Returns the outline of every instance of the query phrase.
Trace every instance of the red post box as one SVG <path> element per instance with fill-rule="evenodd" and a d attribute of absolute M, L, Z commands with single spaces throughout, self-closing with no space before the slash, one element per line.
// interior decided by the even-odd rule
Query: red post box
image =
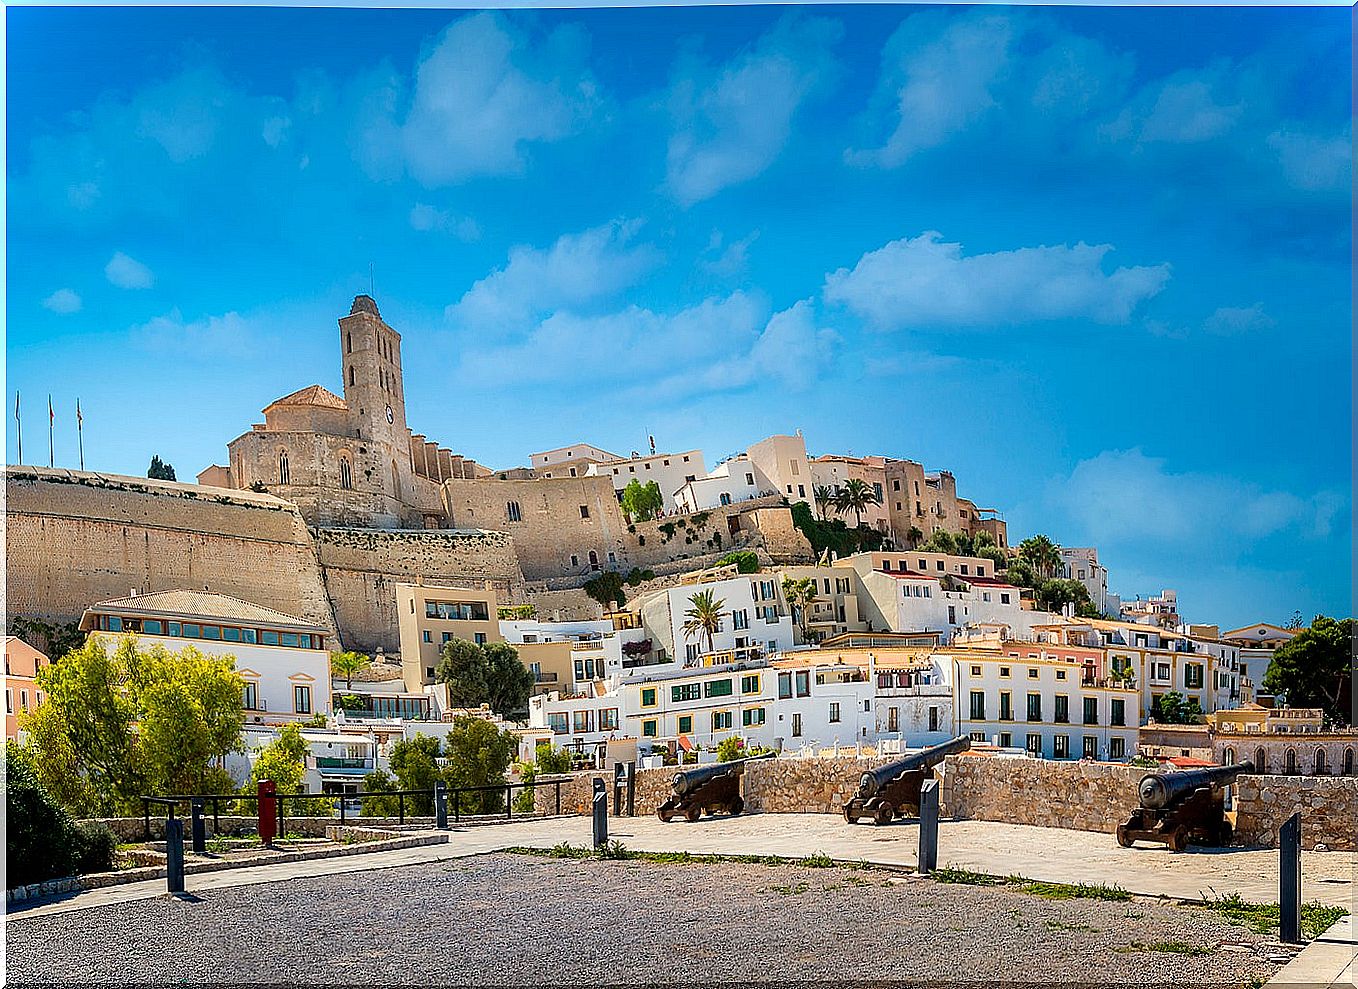
<path fill-rule="evenodd" d="M 270 847 L 277 832 L 277 807 L 276 786 L 273 780 L 263 780 L 258 783 L 257 795 L 258 833 L 262 844 L 266 847 Z"/>

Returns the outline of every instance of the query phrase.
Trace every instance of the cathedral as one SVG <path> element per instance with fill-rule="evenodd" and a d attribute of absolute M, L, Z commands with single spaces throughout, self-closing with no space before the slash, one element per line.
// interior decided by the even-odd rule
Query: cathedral
<path fill-rule="evenodd" d="M 371 296 L 357 295 L 348 315 L 338 320 L 343 398 L 317 383 L 275 400 L 263 410 L 264 421 L 228 444 L 228 466 L 214 465 L 197 475 L 200 484 L 265 492 L 294 503 L 311 526 L 401 529 L 440 529 L 449 524 L 441 493 L 443 480 L 488 477 L 491 471 L 411 432 L 406 423 L 400 335 L 385 322 Z"/>

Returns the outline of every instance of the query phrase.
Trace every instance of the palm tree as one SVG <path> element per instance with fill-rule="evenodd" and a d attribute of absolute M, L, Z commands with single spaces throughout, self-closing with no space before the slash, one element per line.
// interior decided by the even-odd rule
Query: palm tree
<path fill-rule="evenodd" d="M 913 549 L 917 548 L 920 542 L 923 538 L 923 533 L 917 526 L 911 526 L 906 535 L 906 540 L 909 544 L 909 548 Z"/>
<path fill-rule="evenodd" d="M 1044 578 L 1052 578 L 1061 572 L 1062 564 L 1059 548 L 1050 538 L 1042 533 L 1021 541 L 1019 548 L 1020 557 L 1026 561 L 1037 574 Z"/>
<path fill-rule="evenodd" d="M 836 499 L 836 507 L 841 515 L 851 510 L 856 513 L 856 527 L 862 527 L 862 514 L 869 506 L 882 504 L 882 500 L 871 485 L 859 478 L 852 478 L 845 482 Z"/>
<path fill-rule="evenodd" d="M 798 619 L 798 624 L 802 632 L 803 641 L 807 641 L 807 632 L 806 619 L 809 606 L 817 600 L 817 588 L 815 579 L 808 577 L 798 578 L 784 577 L 782 584 L 784 598 Z"/>
<path fill-rule="evenodd" d="M 820 513 L 822 520 L 826 519 L 828 509 L 836 503 L 836 493 L 827 485 L 815 485 L 813 489 L 813 495 L 815 503 Z"/>
<path fill-rule="evenodd" d="M 716 600 L 712 589 L 695 592 L 689 599 L 693 606 L 685 611 L 685 620 L 681 627 L 686 638 L 696 638 L 706 636 L 709 654 L 714 649 L 713 638 L 715 632 L 720 630 L 725 599 Z"/>
<path fill-rule="evenodd" d="M 367 655 L 355 652 L 339 651 L 331 651 L 330 657 L 331 676 L 345 676 L 347 689 L 352 690 L 352 676 L 370 665 L 370 659 Z"/>

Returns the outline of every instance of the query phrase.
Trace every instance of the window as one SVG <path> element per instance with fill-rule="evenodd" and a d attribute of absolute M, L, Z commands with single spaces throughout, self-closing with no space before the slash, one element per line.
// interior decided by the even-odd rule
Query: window
<path fill-rule="evenodd" d="M 828 719 L 830 723 L 835 723 L 840 722 L 840 704 L 837 702 L 831 702 L 829 705 L 829 714 Z"/>
<path fill-rule="evenodd" d="M 1041 695 L 1036 693 L 1029 693 L 1027 700 L 1027 721 L 1042 721 L 1042 712 Z"/>
<path fill-rule="evenodd" d="M 1345 749 L 1343 764 L 1343 774 L 1347 776 L 1355 775 L 1355 754 L 1353 748 L 1350 747 Z"/>
<path fill-rule="evenodd" d="M 1125 726 L 1126 722 L 1126 703 L 1125 699 L 1115 698 L 1110 701 L 1110 724 L 1114 726 Z"/>
<path fill-rule="evenodd" d="M 792 697 L 792 676 L 790 672 L 778 672 L 778 695 L 779 699 L 787 699 Z"/>
<path fill-rule="evenodd" d="M 182 626 L 182 633 L 185 638 L 201 638 L 201 629 L 199 625 L 194 623 L 184 623 Z M 271 644 L 277 644 L 277 633 L 265 633 L 271 634 L 275 637 L 275 641 Z"/>
<path fill-rule="evenodd" d="M 241 641 L 241 630 L 237 628 L 227 627 L 222 627 L 222 638 L 226 641 L 237 642 Z"/>
<path fill-rule="evenodd" d="M 1285 775 L 1297 775 L 1298 770 L 1296 753 L 1294 749 L 1288 748 L 1285 755 Z"/>
<path fill-rule="evenodd" d="M 1000 599 L 1001 597 L 1001 603 L 1006 605 L 1010 603 L 1010 594 L 1007 592 L 1001 592 Z"/>
<path fill-rule="evenodd" d="M 642 721 L 642 733 L 643 737 L 652 738 L 657 737 L 658 733 L 658 722 L 654 719 L 648 719 Z"/>
<path fill-rule="evenodd" d="M 586 505 L 579 506 L 581 518 L 585 520 L 589 519 L 590 517 L 589 507 Z"/>
<path fill-rule="evenodd" d="M 6 706 L 7 714 L 12 714 L 13 710 L 12 693 L 10 689 L 6 689 L 5 693 L 6 699 Z"/>
<path fill-rule="evenodd" d="M 672 685 L 671 690 L 672 702 L 679 702 L 697 700 L 701 698 L 701 686 L 696 683 L 688 683 L 684 684 Z"/>
<path fill-rule="evenodd" d="M 1010 691 L 1001 691 L 999 697 L 999 720 L 1004 721 L 1008 721 L 1013 720 L 1012 704 L 1011 702 L 1012 696 Z"/>
<path fill-rule="evenodd" d="M 1001 666 L 999 674 L 1001 678 L 1009 678 L 1011 675 L 1011 668 L 1008 666 Z"/>
<path fill-rule="evenodd" d="M 1061 681 L 1066 680 L 1066 671 L 1063 669 L 1057 669 L 1055 672 L 1055 676 L 1056 680 Z"/>
<path fill-rule="evenodd" d="M 1097 737 L 1087 735 L 1082 738 L 1082 758 L 1092 760 L 1097 758 Z"/>
<path fill-rule="evenodd" d="M 340 459 L 340 482 L 342 490 L 350 490 L 353 488 L 352 465 L 348 455 L 342 455 Z"/>
<path fill-rule="evenodd" d="M 1028 672 L 1028 679 L 1039 679 L 1039 669 L 1030 667 L 1027 672 Z"/>
<path fill-rule="evenodd" d="M 939 730 L 939 709 L 935 706 L 929 707 L 928 724 L 928 731 L 935 732 Z"/>
<path fill-rule="evenodd" d="M 598 571 L 600 568 L 597 552 L 591 549 L 588 553 L 588 559 L 592 570 Z"/>
<path fill-rule="evenodd" d="M 142 632 L 146 634 L 153 634 L 158 635 L 162 634 L 162 621 L 148 619 L 143 622 Z"/>
<path fill-rule="evenodd" d="M 801 697 L 809 696 L 811 692 L 810 690 L 809 671 L 805 670 L 795 671 L 796 692 L 796 696 Z"/>
<path fill-rule="evenodd" d="M 704 684 L 704 695 L 709 698 L 723 696 L 730 696 L 734 690 L 731 678 L 709 681 Z"/>
<path fill-rule="evenodd" d="M 578 567 L 579 563 L 578 555 L 574 554 L 570 555 L 571 567 L 573 568 Z"/>
<path fill-rule="evenodd" d="M 1026 749 L 1029 754 L 1040 758 L 1042 754 L 1042 742 L 1041 735 L 1036 733 L 1029 733 L 1026 738 Z"/>
<path fill-rule="evenodd" d="M 758 693 L 760 688 L 760 679 L 758 674 L 742 676 L 741 683 L 741 694 L 747 694 Z"/>
<path fill-rule="evenodd" d="M 1069 736 L 1062 734 L 1054 735 L 1053 758 L 1060 759 L 1064 759 L 1069 758 Z"/>
<path fill-rule="evenodd" d="M 977 665 L 971 665 L 971 675 L 975 677 L 981 676 L 981 666 Z"/>
<path fill-rule="evenodd" d="M 290 483 L 290 476 L 288 456 L 286 451 L 279 451 L 279 483 L 285 485 Z"/>
<path fill-rule="evenodd" d="M 1314 766 L 1313 775 L 1320 776 L 1327 775 L 1327 770 L 1325 754 L 1323 749 L 1316 749 L 1314 756 Z"/>
<path fill-rule="evenodd" d="M 311 713 L 311 687 L 303 685 L 294 685 L 294 709 L 296 713 L 303 714 L 307 714 Z"/>
<path fill-rule="evenodd" d="M 745 476 L 747 486 L 753 486 L 755 482 L 753 474 L 747 472 Z"/>
<path fill-rule="evenodd" d="M 985 713 L 985 695 L 983 691 L 973 690 L 970 695 L 970 720 L 984 720 L 986 716 Z"/>
<path fill-rule="evenodd" d="M 747 609 L 732 611 L 733 625 L 733 630 L 744 630 L 749 628 L 749 619 Z"/>
<path fill-rule="evenodd" d="M 1069 697 L 1066 695 L 1056 695 L 1054 703 L 1054 721 L 1057 723 L 1069 723 Z M 1030 707 L 1030 716 L 1029 720 L 1036 720 L 1031 717 L 1032 701 L 1032 695 L 1030 695 L 1029 705 Z"/>
<path fill-rule="evenodd" d="M 1255 771 L 1260 774 L 1267 774 L 1267 764 L 1266 751 L 1262 746 L 1256 749 L 1254 761 Z"/>
<path fill-rule="evenodd" d="M 432 632 L 429 630 L 424 630 L 422 634 L 423 640 L 426 643 L 432 643 Z"/>
<path fill-rule="evenodd" d="M 1203 687 L 1204 677 L 1204 667 L 1200 664 L 1186 664 L 1184 668 L 1184 686 L 1188 689 L 1199 689 Z"/>
<path fill-rule="evenodd" d="M 726 711 L 714 712 L 711 717 L 712 729 L 713 732 L 732 729 L 733 719 L 732 711 Z"/>
<path fill-rule="evenodd" d="M 730 493 L 726 492 L 721 492 L 719 496 L 719 503 L 724 506 L 728 506 L 732 504 L 732 499 Z"/>
<path fill-rule="evenodd" d="M 299 634 L 285 632 L 280 634 L 280 644 L 285 647 L 298 647 L 300 643 Z"/>
<path fill-rule="evenodd" d="M 679 734 L 692 734 L 693 730 L 693 715 L 680 715 L 677 720 L 677 730 Z"/>
<path fill-rule="evenodd" d="M 1098 724 L 1098 701 L 1096 697 L 1083 697 L 1083 723 L 1087 725 Z"/>
<path fill-rule="evenodd" d="M 520 522 L 522 517 L 519 503 L 515 501 L 509 501 L 506 506 L 507 521 L 512 522 Z"/>
<path fill-rule="evenodd" d="M 653 687 L 649 687 L 641 689 L 641 707 L 654 707 L 657 703 L 657 689 Z"/>
<path fill-rule="evenodd" d="M 897 732 L 900 730 L 899 725 L 899 709 L 894 706 L 888 708 L 887 730 L 890 732 Z"/>
<path fill-rule="evenodd" d="M 578 710 L 573 712 L 573 731 L 578 734 L 586 733 L 592 730 L 590 712 L 586 710 Z"/>
<path fill-rule="evenodd" d="M 745 709 L 742 713 L 742 725 L 748 727 L 765 725 L 766 713 L 763 707 Z"/>
<path fill-rule="evenodd" d="M 802 717 L 801 713 L 793 713 L 792 718 L 791 737 L 801 737 L 802 733 Z"/>
<path fill-rule="evenodd" d="M 1120 759 L 1125 758 L 1126 752 L 1125 743 L 1125 739 L 1119 736 L 1115 736 L 1109 739 L 1109 755 L 1110 759 Z"/>

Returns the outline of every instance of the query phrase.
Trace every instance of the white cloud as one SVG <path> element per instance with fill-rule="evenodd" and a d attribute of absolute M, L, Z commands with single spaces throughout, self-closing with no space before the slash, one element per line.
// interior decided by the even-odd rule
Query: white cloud
<path fill-rule="evenodd" d="M 285 116 L 273 116 L 264 121 L 261 128 L 261 135 L 266 144 L 274 148 L 278 147 L 286 138 L 292 125 L 291 119 Z"/>
<path fill-rule="evenodd" d="M 109 282 L 118 287 L 125 289 L 143 289 L 151 287 L 154 283 L 154 276 L 151 270 L 142 263 L 120 251 L 115 253 L 105 267 L 105 274 Z"/>
<path fill-rule="evenodd" d="M 1007 66 L 1016 31 L 1014 23 L 1009 17 L 992 15 L 959 19 L 948 16 L 948 26 L 939 31 L 940 17 L 915 14 L 906 19 L 884 46 L 882 72 L 874 102 L 881 110 L 869 116 L 895 120 L 881 147 L 846 152 L 846 159 L 853 163 L 895 167 L 920 150 L 937 146 L 970 125 L 997 104 L 992 90 Z"/>
<path fill-rule="evenodd" d="M 1159 292 L 1169 278 L 1169 265 L 1122 267 L 1105 274 L 1102 263 L 1112 246 L 1085 244 L 1031 247 L 963 257 L 961 244 L 944 242 L 940 234 L 931 230 L 916 238 L 897 240 L 863 256 L 852 270 L 842 268 L 826 276 L 824 299 L 844 305 L 877 329 L 892 330 L 906 327 L 1011 325 L 1052 319 L 1088 319 L 1104 323 L 1126 323 L 1136 305 Z"/>
<path fill-rule="evenodd" d="M 129 107 L 135 121 L 135 134 L 159 144 L 173 162 L 180 163 L 203 156 L 211 149 L 217 136 L 223 109 L 234 98 L 221 74 L 211 68 L 197 68 L 168 81 L 151 86 L 140 92 Z"/>
<path fill-rule="evenodd" d="M 673 128 L 667 151 L 667 187 L 675 199 L 689 206 L 762 173 L 773 163 L 788 141 L 795 116 L 818 85 L 833 71 L 830 49 L 843 33 L 837 21 L 816 18 L 783 21 L 750 48 L 710 74 L 694 66 L 672 88 L 669 102 Z"/>
<path fill-rule="evenodd" d="M 1220 138 L 1233 130 L 1241 120 L 1245 110 L 1245 101 L 1227 93 L 1244 84 L 1239 77 L 1240 68 L 1222 60 L 1204 69 L 1182 71 L 1143 86 L 1117 116 L 1101 128 L 1103 136 L 1117 140 L 1133 140 L 1146 143 L 1195 144 Z"/>
<path fill-rule="evenodd" d="M 197 356 L 244 356 L 257 350 L 257 334 L 248 321 L 235 311 L 219 316 L 207 316 L 197 320 L 186 321 L 177 306 L 166 314 L 131 328 L 130 335 L 133 343 L 145 349 Z"/>
<path fill-rule="evenodd" d="M 597 86 L 584 64 L 584 44 L 577 32 L 565 27 L 535 42 L 500 13 L 482 12 L 453 21 L 415 67 L 413 89 L 407 102 L 402 99 L 403 81 L 392 79 L 374 88 L 364 109 L 363 157 L 371 172 L 386 177 L 398 166 L 429 188 L 459 182 L 475 176 L 513 173 L 522 169 L 525 144 L 555 141 L 570 135 L 600 102 Z M 403 115 L 397 110 L 403 103 L 408 106 Z"/>
<path fill-rule="evenodd" d="M 82 300 L 76 292 L 68 288 L 60 288 L 42 301 L 43 308 L 59 314 L 71 314 L 79 311 L 82 306 Z"/>
<path fill-rule="evenodd" d="M 699 262 L 701 268 L 711 274 L 721 278 L 730 278 L 744 274 L 748 266 L 749 249 L 759 237 L 759 231 L 755 230 L 740 240 L 725 243 L 722 234 L 718 231 L 713 231 L 706 254 Z"/>
<path fill-rule="evenodd" d="M 1351 176 L 1352 140 L 1347 132 L 1334 136 L 1322 136 L 1289 130 L 1278 130 L 1267 136 L 1267 145 L 1275 153 L 1286 179 L 1296 188 L 1308 191 L 1339 190 L 1348 189 Z"/>
<path fill-rule="evenodd" d="M 547 250 L 524 245 L 511 248 L 507 264 L 474 284 L 457 304 L 448 307 L 447 315 L 460 324 L 502 332 L 513 330 L 559 309 L 575 309 L 610 297 L 633 284 L 659 261 L 659 253 L 649 245 L 632 243 L 640 222 L 616 222 L 560 238 Z"/>
<path fill-rule="evenodd" d="M 1053 500 L 1079 526 L 1081 538 L 1108 545 L 1140 546 L 1150 544 L 1175 545 L 1191 555 L 1194 547 L 1213 547 L 1285 533 L 1307 539 L 1324 539 L 1330 535 L 1334 521 L 1346 502 L 1337 492 L 1321 492 L 1307 496 L 1265 489 L 1233 477 L 1188 472 L 1170 473 L 1163 459 L 1148 457 L 1139 449 L 1106 451 L 1077 465 L 1069 476 L 1053 484 Z"/>
<path fill-rule="evenodd" d="M 1270 328 L 1277 324 L 1264 310 L 1261 302 L 1248 307 L 1221 307 L 1205 320 L 1204 327 L 1209 333 L 1217 335 L 1232 335 Z"/>
<path fill-rule="evenodd" d="M 409 212 L 409 222 L 412 228 L 420 232 L 437 231 L 451 233 L 460 240 L 467 242 L 478 240 L 481 234 L 480 226 L 472 217 L 459 217 L 446 210 L 441 210 L 428 204 L 416 203 Z"/>

